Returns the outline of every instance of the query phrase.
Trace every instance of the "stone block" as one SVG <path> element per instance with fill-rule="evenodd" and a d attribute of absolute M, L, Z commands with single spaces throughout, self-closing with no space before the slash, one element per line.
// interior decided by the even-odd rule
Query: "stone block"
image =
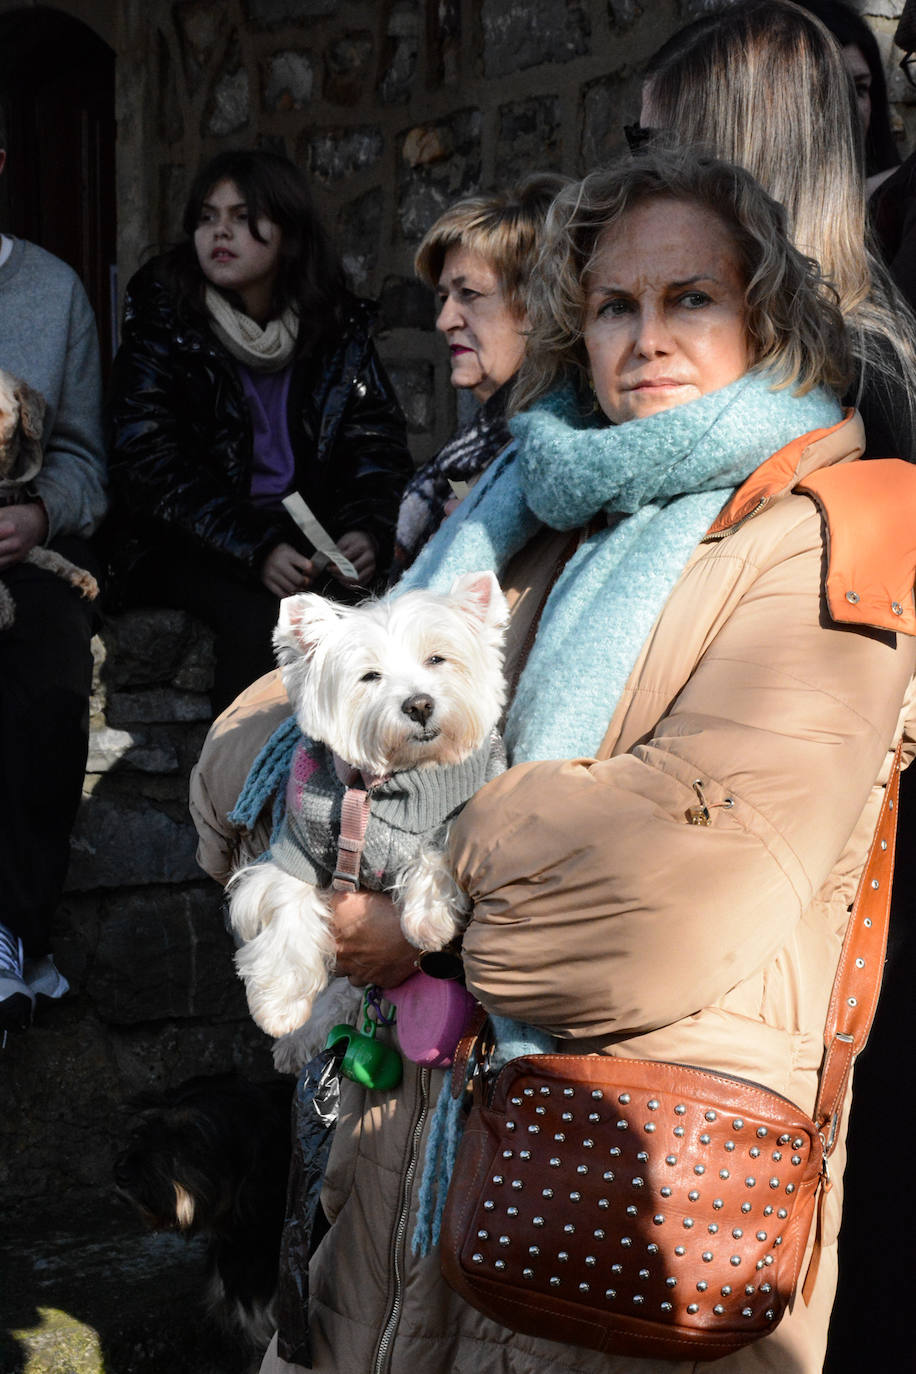
<path fill-rule="evenodd" d="M 397 212 L 400 231 L 405 240 L 417 242 L 445 209 L 456 200 L 479 189 L 481 172 L 481 117 L 479 109 L 466 109 L 457 112 L 447 120 L 413 127 L 402 138 Z"/>
<path fill-rule="evenodd" d="M 340 0 L 246 0 L 247 15 L 253 24 L 265 27 L 275 27 L 287 24 L 300 24 L 305 19 L 325 17 L 336 14 L 340 8 Z"/>
<path fill-rule="evenodd" d="M 434 329 L 436 314 L 436 299 L 433 292 L 424 284 L 416 279 L 399 276 L 389 276 L 384 280 L 379 299 L 381 319 L 384 328 L 410 328 L 428 331 Z"/>
<path fill-rule="evenodd" d="M 622 125 L 637 119 L 641 102 L 641 77 L 632 68 L 625 68 L 585 85 L 582 100 L 582 131 L 579 161 L 581 167 L 588 169 L 605 164 L 626 148 Z"/>
<path fill-rule="evenodd" d="M 219 0 L 185 0 L 173 7 L 174 21 L 179 40 L 184 68 L 192 89 L 196 88 L 225 34 L 224 17 L 224 7 Z"/>
<path fill-rule="evenodd" d="M 358 292 L 365 292 L 370 289 L 371 279 L 377 263 L 385 196 L 380 188 L 374 188 L 344 206 L 337 216 L 337 243 L 346 275 L 352 289 Z"/>
<path fill-rule="evenodd" d="M 182 137 L 184 129 L 175 67 L 169 47 L 161 30 L 157 35 L 158 64 L 159 76 L 158 131 L 161 139 L 166 143 L 178 143 Z"/>
<path fill-rule="evenodd" d="M 611 26 L 617 28 L 627 28 L 642 16 L 644 6 L 636 0 L 608 0 L 608 13 Z"/>
<path fill-rule="evenodd" d="M 369 81 L 374 47 L 372 34 L 365 29 L 347 33 L 330 43 L 325 53 L 325 68 L 324 95 L 326 100 L 336 105 L 351 106 L 358 105 Z"/>
<path fill-rule="evenodd" d="M 386 31 L 385 56 L 384 68 L 379 85 L 379 96 L 382 104 L 388 105 L 406 102 L 410 97 L 415 72 L 420 41 L 421 18 L 417 0 L 393 0 L 390 6 Z"/>
<path fill-rule="evenodd" d="M 432 364 L 421 362 L 386 363 L 386 368 L 406 417 L 409 434 L 420 434 L 428 432 L 433 425 L 433 382 L 434 370 Z"/>
<path fill-rule="evenodd" d="M 213 666 L 213 636 L 211 631 L 182 611 L 168 608 L 151 608 L 127 611 L 107 618 L 99 635 L 95 637 L 92 644 L 96 684 L 113 691 L 177 682 L 180 677 L 185 685 L 199 681 L 198 690 L 206 690 L 211 685 Z"/>
<path fill-rule="evenodd" d="M 499 106 L 496 152 L 496 183 L 503 187 L 510 187 L 531 171 L 559 170 L 561 163 L 561 135 L 558 97 L 553 96 L 540 96 Z"/>
<path fill-rule="evenodd" d="M 113 727 L 136 723 L 191 722 L 211 719 L 212 713 L 209 697 L 203 694 L 173 690 L 168 688 L 152 688 L 137 691 L 112 693 L 108 700 L 108 720 Z"/>
<path fill-rule="evenodd" d="M 128 799 L 122 796 L 108 797 L 96 793 L 82 801 L 71 837 L 71 856 L 66 888 L 67 892 L 156 884 L 181 883 L 201 877 L 195 859 L 196 833 L 189 819 L 184 821 L 142 799 Z"/>
<path fill-rule="evenodd" d="M 462 22 L 461 17 L 461 0 L 439 0 L 436 6 L 427 8 L 427 62 L 429 73 L 438 85 L 452 85 L 457 83 L 460 74 Z"/>
<path fill-rule="evenodd" d="M 264 66 L 264 108 L 269 111 L 284 112 L 303 109 L 312 99 L 315 76 L 314 60 L 310 54 L 304 51 L 289 50 L 273 54 Z"/>
<path fill-rule="evenodd" d="M 129 893 L 105 904 L 109 909 L 100 924 L 97 947 L 83 989 L 103 1023 L 132 1024 L 203 1017 L 234 1021 L 246 1015 L 245 992 L 232 964 L 233 943 L 224 928 L 220 907 L 221 891 L 209 884 L 165 893 L 159 888 Z"/>
<path fill-rule="evenodd" d="M 173 742 L 163 735 L 155 736 L 147 730 L 125 731 L 103 726 L 90 731 L 87 771 L 91 773 L 107 773 L 117 769 L 159 774 L 176 772 L 179 767 L 179 753 Z"/>
<path fill-rule="evenodd" d="M 555 0 L 484 0 L 481 7 L 482 43 L 485 76 L 489 78 L 499 78 L 543 63 L 568 61 L 588 53 L 590 27 L 586 4 L 571 0 L 559 5 Z"/>
<path fill-rule="evenodd" d="M 351 128 L 331 127 L 311 130 L 306 143 L 306 163 L 311 176 L 324 183 L 332 183 L 372 167 L 378 163 L 384 153 L 384 138 L 377 126 L 365 125 Z"/>
<path fill-rule="evenodd" d="M 241 66 L 234 70 L 224 71 L 215 83 L 204 122 L 203 131 L 205 136 L 221 137 L 239 131 L 248 124 L 250 113 L 249 82 L 247 71 Z"/>
<path fill-rule="evenodd" d="M 236 1021 L 159 1023 L 150 1026 L 130 1025 L 111 1029 L 111 1047 L 126 1094 L 159 1090 L 196 1075 L 217 1074 L 233 1070 L 253 1078 L 269 1078 L 273 1071 L 270 1048 L 272 1041 L 253 1024 L 245 1006 L 242 1015 Z M 244 1005 L 244 990 L 238 981 L 238 989 Z"/>

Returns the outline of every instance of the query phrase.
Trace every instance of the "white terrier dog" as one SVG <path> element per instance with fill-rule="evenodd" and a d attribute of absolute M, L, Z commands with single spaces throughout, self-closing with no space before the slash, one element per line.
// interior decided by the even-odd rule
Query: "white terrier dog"
<path fill-rule="evenodd" d="M 255 1023 L 274 1037 L 286 1036 L 307 1021 L 334 968 L 335 948 L 328 904 L 332 878 L 339 887 L 352 840 L 339 848 L 344 793 L 364 805 L 365 833 L 347 886 L 389 891 L 399 900 L 404 935 L 421 949 L 441 949 L 462 929 L 470 906 L 448 871 L 442 853 L 449 821 L 480 786 L 505 768 L 505 754 L 496 730 L 505 698 L 501 645 L 509 608 L 494 576 L 488 572 L 459 577 L 447 596 L 418 590 L 346 607 L 309 592 L 282 600 L 274 644 L 287 692 L 305 738 L 296 749 L 287 790 L 287 815 L 269 861 L 247 866 L 233 876 L 230 885 L 230 923 L 244 942 L 235 958 Z M 352 990 L 345 983 L 338 996 L 323 1000 L 321 1020 L 329 1026 L 351 1008 Z"/>

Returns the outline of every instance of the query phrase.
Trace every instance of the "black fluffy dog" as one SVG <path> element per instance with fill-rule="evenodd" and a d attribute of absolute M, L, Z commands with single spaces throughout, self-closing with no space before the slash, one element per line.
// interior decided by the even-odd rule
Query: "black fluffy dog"
<path fill-rule="evenodd" d="M 271 1307 L 276 1287 L 290 1153 L 290 1108 L 294 1081 L 280 1078 L 260 1085 L 230 1074 L 211 1077 L 195 1077 L 163 1093 L 143 1095 L 130 1103 L 136 1113 L 129 1132 L 127 1148 L 115 1160 L 114 1175 L 118 1191 L 132 1203 L 150 1229 L 173 1229 L 208 1236 L 209 1298 L 211 1309 L 227 1328 L 242 1332 L 254 1346 L 265 1348 L 275 1328 Z"/>

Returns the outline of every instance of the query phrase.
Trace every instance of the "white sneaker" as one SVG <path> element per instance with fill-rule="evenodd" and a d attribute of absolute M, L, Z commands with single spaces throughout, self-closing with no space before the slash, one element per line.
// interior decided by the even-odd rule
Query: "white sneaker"
<path fill-rule="evenodd" d="M 52 955 L 47 955 L 36 959 L 24 958 L 23 979 L 33 994 L 56 1000 L 62 998 L 69 990 L 70 985 L 65 977 L 57 968 Z"/>
<path fill-rule="evenodd" d="M 22 941 L 0 922 L 0 1030 L 4 1033 L 9 1030 L 19 1031 L 29 1029 L 36 998 L 24 978 Z"/>

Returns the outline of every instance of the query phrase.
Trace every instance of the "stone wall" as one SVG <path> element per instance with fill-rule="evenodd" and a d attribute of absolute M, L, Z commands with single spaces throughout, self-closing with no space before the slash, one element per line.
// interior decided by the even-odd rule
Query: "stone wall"
<path fill-rule="evenodd" d="M 462 195 L 513 181 L 530 170 L 548 169 L 581 174 L 622 147 L 622 125 L 638 116 L 640 73 L 647 57 L 678 27 L 713 7 L 713 0 L 178 0 L 126 0 L 120 16 L 118 87 L 121 278 L 126 282 L 145 246 L 174 238 L 189 180 L 203 159 L 225 146 L 258 144 L 286 152 L 310 173 L 321 215 L 332 228 L 354 289 L 380 298 L 385 332 L 380 346 L 408 416 L 415 458 L 424 460 L 449 436 L 456 418 L 445 353 L 432 339 L 433 301 L 413 279 L 412 255 L 423 232 L 447 205 Z M 914 94 L 899 72 L 891 37 L 903 0 L 857 0 L 878 34 L 902 128 Z"/>
<path fill-rule="evenodd" d="M 353 287 L 381 299 L 383 329 L 382 350 L 408 416 L 415 457 L 424 459 L 448 436 L 456 419 L 445 354 L 431 339 L 434 317 L 431 294 L 413 280 L 412 255 L 423 232 L 451 201 L 483 187 L 509 182 L 535 168 L 583 170 L 619 146 L 621 125 L 638 113 L 639 66 L 665 36 L 701 7 L 693 0 L 447 0 L 376 0 L 186 0 L 172 5 L 156 1 L 124 6 L 119 65 L 119 170 L 122 212 L 120 270 L 125 281 L 145 246 L 174 237 L 189 179 L 204 158 L 225 146 L 258 144 L 284 151 L 309 172 L 321 215 L 334 233 Z"/>

